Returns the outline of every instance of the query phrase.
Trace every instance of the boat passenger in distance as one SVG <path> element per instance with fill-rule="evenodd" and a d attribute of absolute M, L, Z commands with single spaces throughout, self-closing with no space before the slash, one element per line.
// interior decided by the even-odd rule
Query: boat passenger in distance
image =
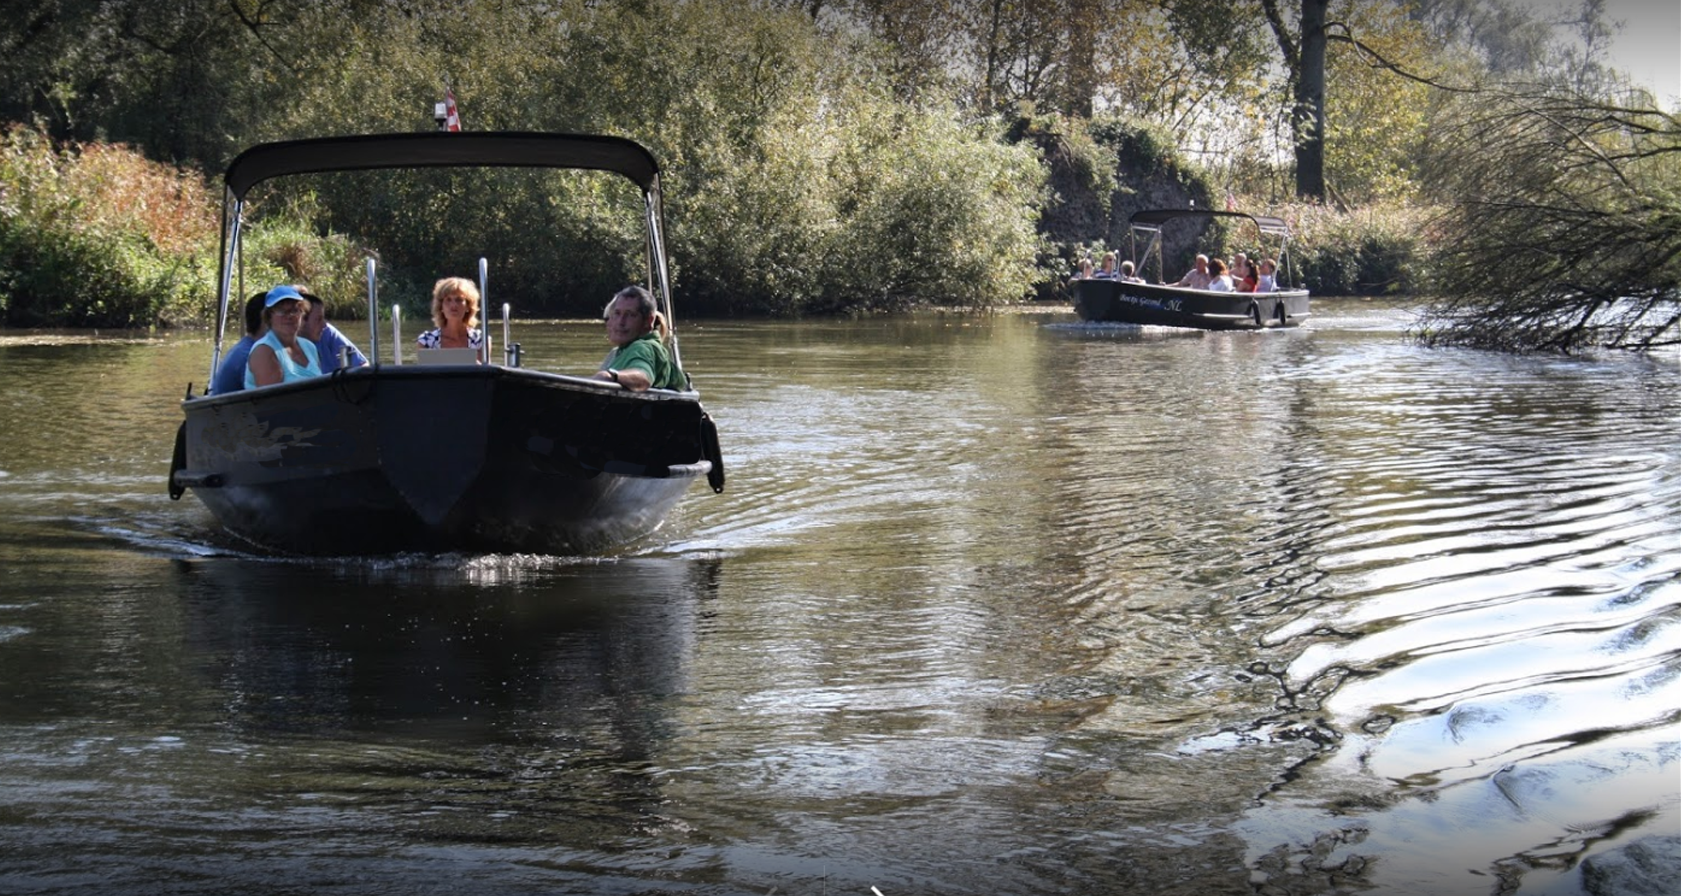
<path fill-rule="evenodd" d="M 434 287 L 431 306 L 432 319 L 437 328 L 420 333 L 417 342 L 419 349 L 456 348 L 471 348 L 476 350 L 478 363 L 484 364 L 484 332 L 477 327 L 480 295 L 476 285 L 470 280 L 460 277 L 448 277 L 438 280 Z"/>
<path fill-rule="evenodd" d="M 1242 292 L 1254 292 L 1258 280 L 1258 276 L 1254 266 L 1245 253 L 1239 252 L 1234 255 L 1234 260 L 1231 266 L 1231 275 L 1235 291 Z"/>
<path fill-rule="evenodd" d="M 1193 268 L 1189 271 L 1178 281 L 1166 285 L 1186 287 L 1197 289 L 1206 289 L 1210 280 L 1208 256 L 1201 254 L 1196 256 Z"/>
<path fill-rule="evenodd" d="M 1227 268 L 1225 263 L 1222 259 L 1216 258 L 1208 262 L 1209 279 L 1205 289 L 1218 292 L 1230 292 L 1234 291 L 1232 279 L 1227 273 Z"/>
<path fill-rule="evenodd" d="M 681 390 L 686 389 L 686 377 L 672 360 L 664 341 L 666 326 L 664 319 L 658 312 L 652 295 L 643 287 L 632 285 L 619 291 L 604 311 L 607 336 L 613 346 L 594 375 L 595 379 L 610 380 L 631 391 L 644 391 L 650 388 Z"/>
<path fill-rule="evenodd" d="M 1114 252 L 1105 252 L 1102 257 L 1100 269 L 1092 276 L 1096 279 L 1118 279 L 1118 274 L 1116 267 L 1116 256 Z"/>
<path fill-rule="evenodd" d="M 1131 260 L 1121 261 L 1119 279 L 1124 282 L 1135 283 L 1145 283 L 1143 279 L 1135 275 L 1135 266 Z"/>
<path fill-rule="evenodd" d="M 321 371 L 316 345 L 299 335 L 307 303 L 296 289 L 288 284 L 272 288 L 266 295 L 263 319 L 268 331 L 256 342 L 250 353 L 244 382 L 247 389 L 321 376 Z"/>
<path fill-rule="evenodd" d="M 358 348 L 334 326 L 326 321 L 326 302 L 305 287 L 299 286 L 298 290 L 308 304 L 301 332 L 303 336 L 316 344 L 321 367 L 324 374 L 331 373 L 340 368 L 340 350 L 345 352 L 348 361 L 344 369 L 352 369 L 368 364 L 368 360 Z"/>
<path fill-rule="evenodd" d="M 1071 280 L 1093 279 L 1093 266 L 1090 258 L 1082 258 L 1075 273 Z"/>
<path fill-rule="evenodd" d="M 1262 293 L 1270 293 L 1276 291 L 1276 276 L 1277 264 L 1276 260 L 1269 258 L 1260 262 L 1258 271 L 1257 284 L 1253 292 Z"/>
<path fill-rule="evenodd" d="M 245 387 L 244 381 L 249 353 L 256 343 L 266 332 L 263 315 L 267 292 L 256 292 L 247 299 L 244 310 L 244 327 L 245 333 L 223 358 L 212 381 L 210 394 L 215 395 L 239 391 Z"/>

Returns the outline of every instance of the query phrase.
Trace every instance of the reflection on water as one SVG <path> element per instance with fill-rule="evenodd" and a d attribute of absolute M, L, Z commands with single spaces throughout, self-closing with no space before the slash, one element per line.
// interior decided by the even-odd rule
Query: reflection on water
<path fill-rule="evenodd" d="M 1681 376 L 1671 361 L 1522 358 L 1416 348 L 1400 338 L 1404 315 L 1373 303 L 1323 301 L 1311 326 L 1290 333 L 1212 334 L 1079 325 L 1063 315 L 690 325 L 682 349 L 721 428 L 732 483 L 723 497 L 695 491 L 656 540 L 613 558 L 407 557 L 308 563 L 251 556 L 226 539 L 192 498 L 171 505 L 161 489 L 181 391 L 203 373 L 204 341 L 0 341 L 0 362 L 19 385 L 0 408 L 0 712 L 0 892 L 364 893 L 492 892 L 919 893 L 1581 893 L 1581 863 L 1646 836 L 1681 832 L 1681 463 Z M 599 357 L 599 324 L 531 326 L 517 336 L 534 366 L 575 373 Z"/>

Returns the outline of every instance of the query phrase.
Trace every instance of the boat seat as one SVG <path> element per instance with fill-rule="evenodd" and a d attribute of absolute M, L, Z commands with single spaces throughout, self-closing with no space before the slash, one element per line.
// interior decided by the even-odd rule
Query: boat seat
<path fill-rule="evenodd" d="M 417 363 L 423 365 L 470 365 L 478 363 L 478 350 L 474 348 L 436 348 L 434 349 L 417 349 L 416 354 Z"/>

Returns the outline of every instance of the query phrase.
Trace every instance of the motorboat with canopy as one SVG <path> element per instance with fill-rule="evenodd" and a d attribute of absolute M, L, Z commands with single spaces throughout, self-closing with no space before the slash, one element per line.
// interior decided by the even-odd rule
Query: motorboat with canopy
<path fill-rule="evenodd" d="M 172 499 L 191 491 L 235 536 L 270 551 L 311 555 L 360 555 L 414 551 L 511 552 L 578 554 L 612 550 L 655 532 L 693 481 L 704 478 L 720 493 L 725 483 L 716 427 L 693 388 L 632 391 L 610 381 L 530 369 L 510 334 L 507 303 L 503 305 L 501 358 L 485 346 L 486 363 L 403 363 L 399 336 L 387 354 L 380 351 L 375 260 L 367 267 L 370 364 L 322 376 L 222 394 L 187 392 L 167 483 Z M 680 363 L 664 236 L 659 167 L 649 151 L 632 140 L 611 136 L 529 132 L 428 132 L 331 137 L 261 144 L 243 151 L 226 169 L 213 375 L 223 356 L 223 339 L 241 282 L 248 195 L 257 184 L 292 175 L 383 169 L 522 167 L 600 171 L 628 178 L 640 192 L 646 252 L 646 284 L 671 329 L 668 345 L 674 362 Z M 480 259 L 479 285 L 489 307 L 486 264 Z"/>
<path fill-rule="evenodd" d="M 1143 209 L 1129 218 L 1129 228 L 1138 282 L 1103 278 L 1074 280 L 1072 287 L 1075 310 L 1084 321 L 1184 327 L 1217 330 L 1267 329 L 1297 327 L 1310 316 L 1309 293 L 1305 288 L 1288 286 L 1295 272 L 1289 267 L 1287 252 L 1290 230 L 1284 218 L 1233 211 L 1194 209 Z M 1168 285 L 1163 267 L 1163 231 L 1169 224 L 1188 219 L 1233 219 L 1253 227 L 1261 243 L 1274 242 L 1278 270 L 1275 278 L 1277 287 L 1273 292 L 1225 292 Z"/>

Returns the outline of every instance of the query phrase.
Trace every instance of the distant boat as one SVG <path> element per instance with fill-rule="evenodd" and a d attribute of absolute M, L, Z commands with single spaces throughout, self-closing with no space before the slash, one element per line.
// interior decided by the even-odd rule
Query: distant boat
<path fill-rule="evenodd" d="M 693 481 L 705 477 L 716 492 L 725 486 L 716 428 L 693 389 L 633 392 L 605 380 L 526 370 L 513 346 L 505 346 L 504 363 L 404 364 L 379 362 L 374 266 L 368 260 L 371 365 L 315 378 L 219 395 L 187 395 L 167 485 L 174 500 L 190 489 L 230 532 L 264 549 L 314 555 L 355 555 L 415 551 L 594 553 L 624 545 L 656 530 Z M 650 152 L 631 140 L 605 136 L 514 132 L 432 132 L 323 138 L 257 145 L 238 156 L 225 171 L 224 244 L 218 301 L 220 325 L 210 371 L 219 361 L 241 254 L 245 195 L 258 183 L 284 175 L 370 169 L 497 166 L 599 170 L 625 176 L 641 189 L 649 287 L 668 322 L 674 322 L 664 242 L 659 170 Z M 669 346 L 680 363 L 674 332 Z"/>
<path fill-rule="evenodd" d="M 1113 322 L 1220 330 L 1296 327 L 1310 316 L 1308 289 L 1286 288 L 1288 226 L 1283 219 L 1240 212 L 1191 209 L 1155 209 L 1136 212 L 1129 221 L 1135 247 L 1142 236 L 1148 238 L 1145 248 L 1133 260 L 1140 277 L 1153 270 L 1157 283 L 1123 281 L 1118 279 L 1083 279 L 1073 281 L 1074 308 L 1084 321 Z M 1162 258 L 1162 228 L 1167 222 L 1190 217 L 1222 217 L 1246 220 L 1255 226 L 1261 238 L 1277 238 L 1278 282 L 1281 288 L 1269 293 L 1222 292 L 1165 285 Z"/>

